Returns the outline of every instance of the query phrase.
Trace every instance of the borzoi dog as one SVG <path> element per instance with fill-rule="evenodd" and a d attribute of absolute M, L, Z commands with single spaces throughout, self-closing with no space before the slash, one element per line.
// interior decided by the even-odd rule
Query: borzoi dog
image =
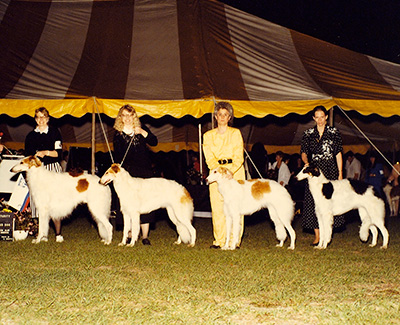
<path fill-rule="evenodd" d="M 361 225 L 359 233 L 360 239 L 364 242 L 368 240 L 370 230 L 372 234 L 372 241 L 369 246 L 374 247 L 377 243 L 378 232 L 377 227 L 381 231 L 383 238 L 383 244 L 381 248 L 387 248 L 389 237 L 388 232 L 384 224 L 385 214 L 385 204 L 383 200 L 376 195 L 372 186 L 359 181 L 346 179 L 340 180 L 328 180 L 316 166 L 309 165 L 303 168 L 296 177 L 299 180 L 307 179 L 309 184 L 310 191 L 315 201 L 315 210 L 319 225 L 320 231 L 320 240 L 317 248 L 325 249 L 331 240 L 332 236 L 333 221 L 334 215 L 338 215 L 343 214 L 353 209 L 358 209 L 361 221 Z"/>
<path fill-rule="evenodd" d="M 399 211 L 400 188 L 400 186 L 392 186 L 392 185 L 388 183 L 383 188 L 383 190 L 386 196 L 390 211 L 390 216 L 397 216 Z"/>
<path fill-rule="evenodd" d="M 47 241 L 50 219 L 59 220 L 67 217 L 80 203 L 86 203 L 94 219 L 97 223 L 100 236 L 106 245 L 110 244 L 112 240 L 112 226 L 109 220 L 111 201 L 111 190 L 99 184 L 99 177 L 93 175 L 83 174 L 73 176 L 67 173 L 58 173 L 50 171 L 44 168 L 40 159 L 34 156 L 30 156 L 22 159 L 19 164 L 16 165 L 10 170 L 16 173 L 26 171 L 27 181 L 32 199 L 39 215 L 39 224 L 38 237 L 34 242 L 38 243 L 42 241 Z"/>
<path fill-rule="evenodd" d="M 132 238 L 131 243 L 127 246 L 133 246 L 138 238 L 140 229 L 140 214 L 145 214 L 160 208 L 166 208 L 169 218 L 175 225 L 179 236 L 175 243 L 179 244 L 182 242 L 191 246 L 195 246 L 196 235 L 196 231 L 191 223 L 193 216 L 194 207 L 192 198 L 186 189 L 175 181 L 162 178 L 141 178 L 131 177 L 129 173 L 119 164 L 113 164 L 101 178 L 100 183 L 106 185 L 113 181 L 115 190 L 120 200 L 121 210 L 123 214 L 124 224 L 123 237 L 120 245 L 126 245 L 129 231 L 131 231 Z"/>
<path fill-rule="evenodd" d="M 239 242 L 241 215 L 249 215 L 264 208 L 268 208 L 271 220 L 275 223 L 276 236 L 280 243 L 276 245 L 282 247 L 287 237 L 286 229 L 290 236 L 290 244 L 289 249 L 294 249 L 296 236 L 295 232 L 291 225 L 294 215 L 294 203 L 285 187 L 272 180 L 261 179 L 257 179 L 245 181 L 238 181 L 234 179 L 231 171 L 223 167 L 219 167 L 212 170 L 207 178 L 208 183 L 217 182 L 219 191 L 223 197 L 224 203 L 224 212 L 226 219 L 226 241 L 222 249 L 227 250 L 234 250 Z M 232 238 L 231 245 L 228 244 L 232 233 Z"/>

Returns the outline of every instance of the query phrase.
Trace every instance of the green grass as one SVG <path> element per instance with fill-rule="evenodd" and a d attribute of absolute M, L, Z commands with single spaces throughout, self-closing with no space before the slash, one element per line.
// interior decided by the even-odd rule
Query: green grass
<path fill-rule="evenodd" d="M 99 240 L 96 229 L 86 217 L 79 217 L 66 223 L 63 228 L 65 243 L 55 243 L 54 232 L 50 231 L 49 242 L 32 245 L 30 239 L 20 242 L 0 242 L 0 324 L 9 324 L 176 324 L 400 324 L 400 218 L 387 218 L 387 226 L 391 237 L 388 249 L 370 248 L 358 238 L 359 222 L 351 222 L 343 233 L 336 233 L 329 248 L 322 251 L 311 248 L 312 235 L 303 233 L 298 218 L 293 222 L 297 234 L 296 250 L 292 251 L 277 247 L 274 231 L 269 220 L 248 220 L 241 249 L 233 251 L 211 250 L 212 236 L 211 220 L 195 218 L 194 224 L 197 230 L 198 238 L 195 248 L 174 245 L 175 231 L 166 220 L 160 220 L 150 235 L 152 246 L 143 246 L 140 241 L 135 247 L 118 247 L 123 233 L 115 231 L 112 246 L 104 246 Z"/>

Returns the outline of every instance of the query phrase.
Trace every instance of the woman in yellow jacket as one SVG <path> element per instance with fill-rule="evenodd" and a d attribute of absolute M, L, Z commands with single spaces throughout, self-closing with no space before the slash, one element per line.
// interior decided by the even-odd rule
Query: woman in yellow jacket
<path fill-rule="evenodd" d="M 203 137 L 203 149 L 207 165 L 210 170 L 222 166 L 228 168 L 234 175 L 235 180 L 245 180 L 245 173 L 243 165 L 244 158 L 243 153 L 243 139 L 240 130 L 229 126 L 232 121 L 234 116 L 231 104 L 227 102 L 220 102 L 215 105 L 214 116 L 217 123 L 217 128 L 211 130 L 205 133 Z M 225 216 L 223 210 L 223 199 L 218 190 L 217 183 L 212 183 L 209 187 L 213 226 L 214 239 L 213 244 L 210 248 L 220 248 L 225 244 L 226 236 L 226 225 Z M 241 222 L 241 234 L 243 233 L 244 221 L 242 215 Z"/>

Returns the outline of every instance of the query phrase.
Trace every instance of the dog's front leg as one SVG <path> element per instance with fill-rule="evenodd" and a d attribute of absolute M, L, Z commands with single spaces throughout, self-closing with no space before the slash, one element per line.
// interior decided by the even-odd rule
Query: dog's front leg
<path fill-rule="evenodd" d="M 127 242 L 127 239 L 132 227 L 130 213 L 125 211 L 121 211 L 123 215 L 124 226 L 123 229 L 123 236 L 122 240 L 119 244 L 119 246 L 125 246 Z"/>
<path fill-rule="evenodd" d="M 319 241 L 318 246 L 314 247 L 318 249 L 323 249 L 324 242 L 325 236 L 325 229 L 323 217 L 320 213 L 316 212 L 318 222 L 319 230 Z"/>
<path fill-rule="evenodd" d="M 398 216 L 399 208 L 399 198 L 397 195 L 397 197 L 391 200 L 392 201 L 393 211 L 393 216 L 397 217 Z"/>
<path fill-rule="evenodd" d="M 131 240 L 129 244 L 126 246 L 130 246 L 130 247 L 134 246 L 138 238 L 140 230 L 140 216 L 139 212 L 136 212 L 131 214 L 130 218 Z M 127 236 L 129 236 L 129 232 L 128 230 Z M 125 228 L 124 230 L 124 236 L 125 234 Z"/>
<path fill-rule="evenodd" d="M 37 209 L 39 224 L 38 234 L 36 238 L 31 241 L 36 244 L 42 242 L 40 241 L 47 242 L 48 240 L 48 235 L 50 218 L 48 214 L 45 209 L 41 210 Z"/>
<path fill-rule="evenodd" d="M 229 245 L 229 249 L 231 250 L 235 250 L 238 245 L 241 229 L 242 218 L 240 214 L 238 213 L 234 213 L 231 218 L 232 222 L 232 235 L 231 244 Z"/>
<path fill-rule="evenodd" d="M 225 208 L 224 209 L 225 218 L 226 226 L 226 237 L 224 246 L 220 249 L 224 250 L 228 250 L 232 248 L 229 247 L 229 243 L 232 231 L 233 214 L 230 213 L 229 209 Z"/>
<path fill-rule="evenodd" d="M 322 226 L 320 223 L 320 241 L 318 247 L 322 249 L 326 249 L 331 240 L 332 236 L 333 219 L 333 215 L 331 211 L 327 212 L 326 212 L 321 216 Z"/>

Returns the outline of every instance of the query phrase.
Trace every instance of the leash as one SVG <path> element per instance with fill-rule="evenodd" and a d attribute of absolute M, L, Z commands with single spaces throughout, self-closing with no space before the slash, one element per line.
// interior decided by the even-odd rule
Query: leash
<path fill-rule="evenodd" d="M 120 164 L 122 166 L 123 163 L 125 159 L 130 148 L 132 143 L 135 136 L 134 134 L 133 136 L 132 136 L 127 149 L 122 160 Z"/>
<path fill-rule="evenodd" d="M 112 163 L 114 163 L 114 159 L 112 154 L 108 140 L 101 117 L 97 104 L 97 103 L 94 96 L 93 98 L 95 107 L 96 107 L 97 114 L 99 118 L 100 123 L 103 133 L 103 135 L 105 139 L 107 145 L 108 151 L 110 155 Z"/>
<path fill-rule="evenodd" d="M 250 156 L 246 149 L 244 147 L 244 151 L 246 155 L 249 159 L 253 166 L 257 172 L 261 179 L 263 179 L 263 176 L 261 174 L 253 161 Z"/>

